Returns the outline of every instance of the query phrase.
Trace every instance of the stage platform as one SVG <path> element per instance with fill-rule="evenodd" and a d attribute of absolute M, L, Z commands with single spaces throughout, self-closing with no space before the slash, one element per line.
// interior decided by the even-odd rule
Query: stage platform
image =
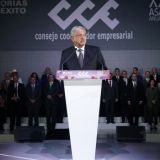
<path fill-rule="evenodd" d="M 68 140 L 50 140 L 48 141 L 44 141 L 40 143 L 14 143 L 16 142 L 8 143 L 0 143 L 0 160 L 71 160 L 72 158 L 71 152 L 70 141 Z M 108 139 L 102 139 L 97 141 L 96 156 L 96 160 L 159 160 L 160 158 L 160 154 L 159 150 L 160 146 L 160 143 L 155 142 L 153 143 L 149 142 L 137 143 L 128 143 L 118 142 L 113 139 L 108 137 Z"/>
<path fill-rule="evenodd" d="M 159 150 L 160 146 L 160 124 L 157 132 L 149 132 L 149 126 L 145 123 L 140 122 L 140 125 L 145 126 L 146 130 L 146 141 L 141 143 L 133 142 L 118 142 L 116 139 L 116 126 L 127 126 L 129 123 L 120 123 L 120 119 L 116 118 L 114 124 L 107 124 L 104 117 L 100 117 L 99 120 L 98 132 L 96 152 L 96 160 L 160 160 L 160 154 Z M 0 134 L 0 160 L 71 160 L 72 158 L 70 143 L 70 140 L 45 140 L 41 142 L 22 142 L 24 143 L 15 142 L 14 138 L 14 134 L 10 134 L 7 127 L 8 127 L 6 122 L 5 127 L 6 131 L 2 134 Z M 56 126 L 56 130 L 68 130 L 68 125 L 67 118 L 64 118 L 63 123 L 58 123 Z M 45 118 L 40 118 L 40 125 L 45 127 Z M 24 119 L 22 125 L 25 126 L 27 125 L 27 119 Z"/>

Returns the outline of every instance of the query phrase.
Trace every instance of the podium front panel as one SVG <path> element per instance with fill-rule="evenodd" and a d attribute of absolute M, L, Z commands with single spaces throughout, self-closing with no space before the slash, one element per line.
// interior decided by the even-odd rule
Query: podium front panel
<path fill-rule="evenodd" d="M 71 141 L 72 155 L 73 160 L 94 160 L 95 158 L 96 143 L 97 137 L 98 122 L 99 112 L 100 101 L 101 91 L 101 86 L 102 80 L 100 79 L 77 79 L 75 80 L 64 80 L 65 93 L 68 117 L 69 128 Z"/>

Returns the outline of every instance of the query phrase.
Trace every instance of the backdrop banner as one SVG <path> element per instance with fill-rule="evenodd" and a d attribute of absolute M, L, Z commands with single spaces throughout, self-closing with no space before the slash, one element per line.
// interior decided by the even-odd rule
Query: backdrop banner
<path fill-rule="evenodd" d="M 90 44 L 99 46 L 103 50 L 160 50 L 160 0 L 84 0 L 34 0 L 0 0 L 0 23 L 1 21 L 0 30 L 0 50 L 61 50 L 71 45 L 70 36 L 70 31 L 73 26 L 78 25 L 83 25 L 87 30 L 87 35 L 88 43 Z"/>

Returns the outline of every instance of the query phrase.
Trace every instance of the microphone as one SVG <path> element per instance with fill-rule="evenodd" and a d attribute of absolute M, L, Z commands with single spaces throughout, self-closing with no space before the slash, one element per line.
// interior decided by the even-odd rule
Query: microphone
<path fill-rule="evenodd" d="M 78 49 L 74 48 L 74 50 L 64 61 L 61 66 L 61 70 L 63 70 L 64 64 L 70 60 L 70 59 L 76 51 Z"/>

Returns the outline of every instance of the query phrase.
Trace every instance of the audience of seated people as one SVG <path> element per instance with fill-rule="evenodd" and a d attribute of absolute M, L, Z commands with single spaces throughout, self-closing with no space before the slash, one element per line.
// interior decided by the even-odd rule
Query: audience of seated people
<path fill-rule="evenodd" d="M 63 117 L 67 116 L 66 109 L 65 97 L 63 81 L 58 81 L 49 67 L 46 67 L 42 76 L 39 79 L 39 75 L 35 72 L 31 72 L 27 84 L 23 84 L 18 71 L 14 69 L 11 73 L 9 72 L 5 72 L 3 77 L 0 78 L 0 133 L 4 132 L 4 124 L 6 121 L 6 117 L 10 118 L 9 128 L 12 133 L 17 126 L 21 126 L 21 118 L 28 115 L 28 126 L 39 126 L 39 117 L 41 116 L 46 117 L 46 124 L 48 132 L 53 131 L 57 122 L 62 122 Z M 111 75 L 109 80 L 103 80 L 102 85 L 101 102 L 101 106 L 103 114 L 106 118 L 106 123 L 115 123 L 114 119 L 115 115 L 121 117 L 121 123 L 129 123 L 129 125 L 139 125 L 139 117 L 143 117 L 144 122 L 149 124 L 151 130 L 157 130 L 157 125 L 159 121 L 160 117 L 160 72 L 158 72 L 158 68 L 154 67 L 144 72 L 144 76 L 140 73 L 138 67 L 133 67 L 131 72 L 129 76 L 129 71 L 123 70 L 122 71 L 118 68 L 115 68 L 113 72 L 111 70 Z"/>

